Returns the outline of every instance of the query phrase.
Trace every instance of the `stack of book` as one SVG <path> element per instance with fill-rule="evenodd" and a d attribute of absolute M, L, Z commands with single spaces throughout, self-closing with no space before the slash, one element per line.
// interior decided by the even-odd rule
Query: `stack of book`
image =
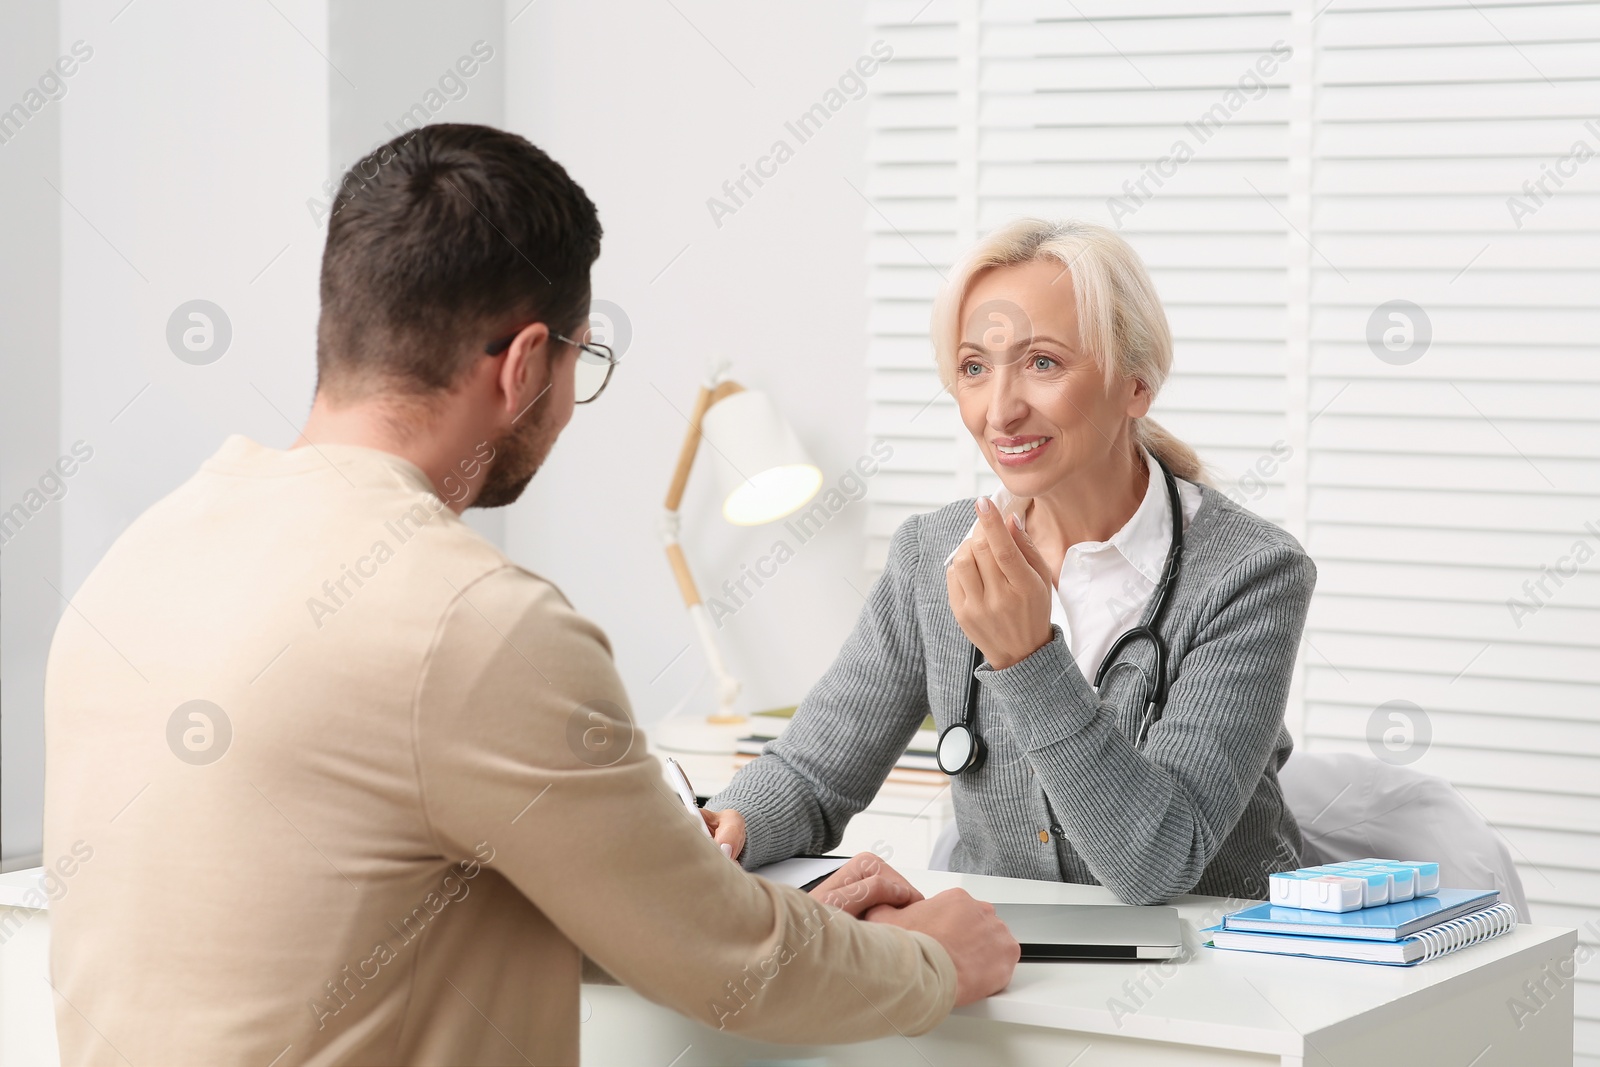
<path fill-rule="evenodd" d="M 910 784 L 945 784 L 948 778 L 937 768 L 936 751 L 938 736 L 933 719 L 928 716 L 888 774 L 888 781 L 898 781 Z M 774 740 L 788 724 L 796 709 L 788 707 L 751 714 L 752 732 L 738 739 L 736 745 L 736 762 L 740 765 L 761 754 L 767 742 Z"/>
<path fill-rule="evenodd" d="M 1221 925 L 1202 931 L 1214 948 L 1401 966 L 1411 966 L 1509 932 L 1518 924 L 1514 907 L 1499 901 L 1499 891 L 1439 888 L 1437 863 L 1369 859 L 1272 875 L 1270 901 L 1225 916 Z"/>

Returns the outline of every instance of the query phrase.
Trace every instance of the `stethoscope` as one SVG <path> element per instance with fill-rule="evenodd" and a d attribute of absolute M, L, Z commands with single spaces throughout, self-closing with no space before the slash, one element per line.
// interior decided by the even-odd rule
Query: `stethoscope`
<path fill-rule="evenodd" d="M 1102 660 L 1093 683 L 1097 690 L 1115 667 L 1130 666 L 1143 673 L 1143 669 L 1131 661 L 1116 662 L 1120 653 L 1136 640 L 1149 640 L 1155 652 L 1155 674 L 1150 699 L 1143 714 L 1135 743 L 1136 748 L 1142 746 L 1150 728 L 1161 717 L 1167 697 L 1167 647 L 1157 631 L 1168 603 L 1171 586 L 1180 569 L 1183 550 L 1183 517 L 1175 478 L 1162 460 L 1157 458 L 1166 486 L 1172 521 L 1171 541 L 1148 622 L 1127 630 L 1116 639 Z M 978 769 L 984 761 L 986 748 L 974 720 L 980 685 L 976 672 L 983 661 L 983 652 L 973 646 L 966 703 L 962 717 L 941 731 L 935 757 L 941 770 L 951 776 Z"/>

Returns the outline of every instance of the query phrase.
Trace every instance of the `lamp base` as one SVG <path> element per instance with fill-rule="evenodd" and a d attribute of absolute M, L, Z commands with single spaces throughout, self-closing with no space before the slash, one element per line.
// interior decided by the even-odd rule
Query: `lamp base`
<path fill-rule="evenodd" d="M 700 717 L 680 715 L 667 718 L 650 731 L 651 740 L 653 747 L 669 751 L 695 754 L 730 755 L 736 751 L 738 739 L 750 733 L 751 725 L 749 719 L 743 716 L 708 716 Z"/>

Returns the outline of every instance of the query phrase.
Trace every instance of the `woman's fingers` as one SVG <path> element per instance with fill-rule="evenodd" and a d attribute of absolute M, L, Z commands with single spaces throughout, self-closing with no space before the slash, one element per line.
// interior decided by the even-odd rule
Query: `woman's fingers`
<path fill-rule="evenodd" d="M 973 541 L 969 540 L 960 546 L 947 570 L 947 587 L 951 594 L 952 610 L 958 609 L 958 594 L 962 605 L 968 600 L 982 599 L 984 586 L 983 580 L 974 557 Z"/>
<path fill-rule="evenodd" d="M 1028 564 L 1049 586 L 1054 587 L 1056 583 L 1056 578 L 1029 536 L 1022 527 L 1020 518 L 1015 515 L 1007 525 L 1007 529 L 1021 554 Z"/>
<path fill-rule="evenodd" d="M 717 811 L 701 808 L 702 817 L 712 832 L 714 840 L 725 855 L 734 860 L 742 853 L 746 838 L 746 829 L 742 814 L 732 808 Z"/>
<path fill-rule="evenodd" d="M 1018 548 L 998 508 L 984 498 L 977 507 L 979 535 L 996 567 L 996 575 L 1002 575 L 1010 585 L 1020 588 L 1025 588 L 1029 581 L 1029 573 L 1033 568 Z"/>
<path fill-rule="evenodd" d="M 981 531 L 978 536 L 972 538 L 972 555 L 982 583 L 982 594 L 988 602 L 998 606 L 999 602 L 1008 597 L 1011 582 L 1003 567 L 997 561 L 992 547 Z"/>

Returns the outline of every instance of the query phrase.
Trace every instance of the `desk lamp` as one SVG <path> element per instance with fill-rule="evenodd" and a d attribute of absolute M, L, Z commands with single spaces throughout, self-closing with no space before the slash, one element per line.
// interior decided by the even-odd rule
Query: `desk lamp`
<path fill-rule="evenodd" d="M 717 684 L 717 710 L 703 721 L 726 734 L 728 728 L 745 724 L 747 720 L 732 709 L 741 686 L 722 660 L 712 625 L 679 540 L 681 502 L 702 438 L 713 449 L 724 518 L 733 525 L 754 526 L 779 520 L 806 504 L 819 490 L 823 477 L 769 397 L 761 391 L 746 388 L 726 377 L 726 364 L 718 364 L 700 389 L 666 499 L 661 531 L 669 563 Z"/>

